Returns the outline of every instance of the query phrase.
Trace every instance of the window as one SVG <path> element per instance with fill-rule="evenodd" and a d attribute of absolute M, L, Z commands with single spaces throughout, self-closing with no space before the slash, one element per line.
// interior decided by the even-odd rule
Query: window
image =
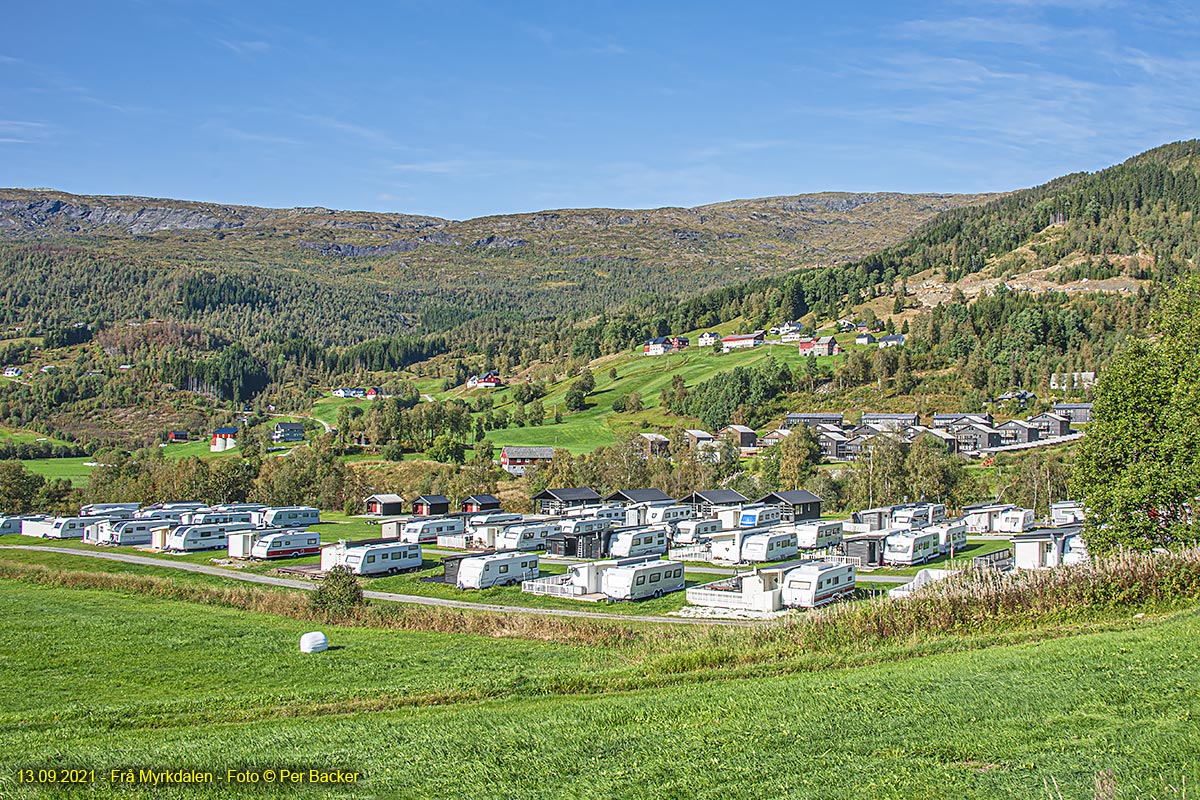
<path fill-rule="evenodd" d="M 832 585 L 837 585 L 840 581 L 840 577 L 835 576 L 832 580 Z"/>
<path fill-rule="evenodd" d="M 366 562 L 369 563 L 374 563 L 376 559 L 375 555 L 368 555 L 366 558 Z"/>
<path fill-rule="evenodd" d="M 811 581 L 806 581 L 794 579 L 795 580 L 790 581 L 788 585 L 790 589 L 805 590 L 811 590 Z"/>
<path fill-rule="evenodd" d="M 389 557 L 389 553 L 385 552 L 384 552 L 380 554 L 380 559 L 383 560 L 387 560 Z"/>
<path fill-rule="evenodd" d="M 320 542 L 315 538 L 310 538 L 306 541 L 308 545 L 316 545 Z"/>
<path fill-rule="evenodd" d="M 639 575 L 636 579 L 635 584 L 640 586 L 645 584 L 645 575 Z"/>
<path fill-rule="evenodd" d="M 673 577 L 678 578 L 682 577 L 682 572 L 683 572 L 682 568 L 676 568 L 673 573 Z"/>
<path fill-rule="evenodd" d="M 654 573 L 649 576 L 650 583 L 660 582 L 662 577 L 661 573 Z"/>
<path fill-rule="evenodd" d="M 508 571 L 508 564 L 503 564 L 499 566 L 499 570 L 498 570 L 500 574 L 506 574 Z"/>

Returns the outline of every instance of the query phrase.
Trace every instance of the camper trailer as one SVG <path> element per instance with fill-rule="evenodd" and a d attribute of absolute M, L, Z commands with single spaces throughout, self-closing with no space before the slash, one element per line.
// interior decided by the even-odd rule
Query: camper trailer
<path fill-rule="evenodd" d="M 256 512 L 266 510 L 268 507 L 262 504 L 256 503 L 234 503 L 232 504 L 223 504 L 212 506 L 210 510 L 216 511 L 235 512 Z"/>
<path fill-rule="evenodd" d="M 889 565 L 910 566 L 924 563 L 938 554 L 939 534 L 934 532 L 904 530 L 896 532 L 887 536 L 884 554 L 884 562 Z"/>
<path fill-rule="evenodd" d="M 559 531 L 559 525 L 555 523 L 528 523 L 530 524 L 514 525 L 506 528 L 496 535 L 492 546 L 501 550 L 519 550 L 523 551 L 544 550 L 549 536 Z"/>
<path fill-rule="evenodd" d="M 263 528 L 291 528 L 304 527 L 320 523 L 320 512 L 317 508 L 297 506 L 298 507 L 270 507 L 250 512 L 254 527 Z"/>
<path fill-rule="evenodd" d="M 714 519 L 688 519 L 677 523 L 673 537 L 673 543 L 679 545 L 697 544 L 705 540 L 714 533 L 719 533 L 722 529 L 720 520 Z"/>
<path fill-rule="evenodd" d="M 539 562 L 537 554 L 506 551 L 488 555 L 471 557 L 462 560 L 459 566 L 456 585 L 460 589 L 484 589 L 500 585 L 518 584 L 522 581 L 537 578 L 539 574 Z"/>
<path fill-rule="evenodd" d="M 141 509 L 134 514 L 134 518 L 141 519 L 178 519 L 184 514 L 206 508 L 205 504 L 198 502 L 189 502 L 172 502 L 156 504 Z"/>
<path fill-rule="evenodd" d="M 667 553 L 668 549 L 667 531 L 665 527 L 617 530 L 610 539 L 610 555 L 614 558 L 619 558 L 649 555 L 661 555 Z"/>
<path fill-rule="evenodd" d="M 523 515 L 517 513 L 499 512 L 490 512 L 470 516 L 467 521 L 466 526 L 465 544 L 477 547 L 496 548 L 497 537 L 510 526 L 521 523 Z"/>
<path fill-rule="evenodd" d="M 798 554 L 797 534 L 792 531 L 773 531 L 748 536 L 743 540 L 741 550 L 741 561 L 748 562 L 772 562 L 781 561 L 792 557 Z"/>
<path fill-rule="evenodd" d="M 958 553 L 967 545 L 967 527 L 964 519 L 944 522 L 929 526 L 923 530 L 930 533 L 938 533 L 938 550 L 940 554 Z"/>
<path fill-rule="evenodd" d="M 892 509 L 890 526 L 899 528 L 919 529 L 946 521 L 946 508 L 944 504 L 920 503 L 895 507 Z"/>
<path fill-rule="evenodd" d="M 290 531 L 265 535 L 256 541 L 251 550 L 251 557 L 258 559 L 265 559 L 288 558 L 320 554 L 320 542 L 318 534 L 308 531 Z"/>
<path fill-rule="evenodd" d="M 782 520 L 783 510 L 780 506 L 755 504 L 742 507 L 738 523 L 739 527 L 745 528 L 768 527 L 779 524 Z"/>
<path fill-rule="evenodd" d="M 855 591 L 856 577 L 856 570 L 854 566 L 825 561 L 811 561 L 791 569 L 784 574 L 782 582 L 781 601 L 784 606 L 796 608 L 815 608 L 852 595 Z"/>
<path fill-rule="evenodd" d="M 0 535 L 7 534 L 18 534 L 22 533 L 23 525 L 26 521 L 44 519 L 44 517 L 29 515 L 8 515 L 6 516 L 0 516 Z"/>
<path fill-rule="evenodd" d="M 203 525 L 184 525 L 172 529 L 166 538 L 164 550 L 179 552 L 189 552 L 227 548 L 227 536 L 230 532 L 247 530 L 253 527 L 249 522 L 238 523 Z"/>
<path fill-rule="evenodd" d="M 94 542 L 102 545 L 127 546 L 147 545 L 151 543 L 151 529 L 162 524 L 162 520 L 150 519 L 136 519 L 132 520 L 108 520 L 95 526 Z"/>
<path fill-rule="evenodd" d="M 465 526 L 462 518 L 440 517 L 442 518 L 429 518 L 412 520 L 404 524 L 400 531 L 399 539 L 404 542 L 411 543 L 436 543 L 438 535 L 456 535 L 464 533 Z"/>
<path fill-rule="evenodd" d="M 645 519 L 641 524 L 653 525 L 662 524 L 673 526 L 681 522 L 692 518 L 693 512 L 691 506 L 675 505 L 667 505 L 665 506 L 652 506 L 645 509 Z"/>
<path fill-rule="evenodd" d="M 580 509 L 581 514 L 586 517 L 596 519 L 609 521 L 613 525 L 624 524 L 626 519 L 626 510 L 624 506 L 620 506 L 612 505 Z"/>
<path fill-rule="evenodd" d="M 1000 533 L 1021 533 L 1031 530 L 1035 527 L 1034 516 L 1034 510 L 1012 507 L 1000 513 L 994 523 L 994 531 Z"/>
<path fill-rule="evenodd" d="M 134 514 L 140 507 L 140 503 L 103 503 L 81 506 L 79 515 L 83 517 L 96 516 L 104 516 L 114 518 L 132 518 Z"/>
<path fill-rule="evenodd" d="M 609 531 L 613 528 L 612 520 L 601 518 L 566 518 L 559 523 L 560 533 L 573 534 L 578 534 Z"/>
<path fill-rule="evenodd" d="M 210 509 L 201 509 L 181 514 L 179 518 L 180 524 L 187 525 L 210 525 L 253 522 L 252 512 L 240 512 L 218 511 Z"/>
<path fill-rule="evenodd" d="M 79 516 L 36 519 L 26 519 L 21 526 L 21 531 L 24 535 L 41 538 L 66 539 L 80 539 L 84 537 L 86 528 L 102 523 L 111 518 L 103 516 Z"/>
<path fill-rule="evenodd" d="M 647 561 L 642 563 L 615 567 L 604 571 L 601 577 L 601 592 L 612 600 L 639 600 L 651 597 L 659 597 L 665 594 L 683 589 L 685 585 L 683 563 L 675 561 Z"/>
<path fill-rule="evenodd" d="M 839 521 L 827 522 L 818 522 L 801 523 L 794 526 L 797 537 L 797 546 L 802 549 L 823 549 L 836 546 L 841 543 L 843 534 L 843 523 Z"/>
<path fill-rule="evenodd" d="M 346 546 L 336 563 L 346 566 L 354 575 L 373 576 L 392 574 L 410 569 L 419 568 L 422 564 L 422 552 L 419 544 L 394 541 L 383 543 L 376 543 L 363 546 Z"/>
<path fill-rule="evenodd" d="M 1052 525 L 1056 527 L 1078 525 L 1084 522 L 1086 513 L 1081 504 L 1075 501 L 1062 501 L 1051 504 L 1050 508 Z"/>

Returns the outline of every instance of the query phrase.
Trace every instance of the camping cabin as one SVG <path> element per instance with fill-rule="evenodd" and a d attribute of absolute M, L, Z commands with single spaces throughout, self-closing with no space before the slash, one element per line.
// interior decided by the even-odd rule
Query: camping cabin
<path fill-rule="evenodd" d="M 495 536 L 494 543 L 487 544 L 501 550 L 518 550 L 523 551 L 544 550 L 548 536 L 559 532 L 560 528 L 557 523 L 530 523 L 507 527 Z"/>
<path fill-rule="evenodd" d="M 884 557 L 885 565 L 910 566 L 924 563 L 938 554 L 939 535 L 935 532 L 914 531 L 905 530 L 894 532 L 887 536 Z"/>
<path fill-rule="evenodd" d="M 741 552 L 741 561 L 748 562 L 775 562 L 794 557 L 798 553 L 797 534 L 793 531 L 773 531 L 765 533 L 757 534 L 745 537 L 742 543 Z"/>
<path fill-rule="evenodd" d="M 464 533 L 465 527 L 463 519 L 459 518 L 442 517 L 442 518 L 412 520 L 402 525 L 398 538 L 403 542 L 416 543 L 435 543 L 439 535 L 455 535 Z"/>
<path fill-rule="evenodd" d="M 888 530 L 855 533 L 844 533 L 841 548 L 843 555 L 849 558 L 857 560 L 860 567 L 880 567 L 884 565 L 885 544 L 889 534 Z"/>
<path fill-rule="evenodd" d="M 765 504 L 779 507 L 782 511 L 782 521 L 788 523 L 817 520 L 821 517 L 823 500 L 807 490 L 782 490 L 768 494 L 759 499 L 755 504 Z"/>
<path fill-rule="evenodd" d="M 394 516 L 402 514 L 404 501 L 399 494 L 376 494 L 364 499 L 365 514 L 373 516 Z"/>
<path fill-rule="evenodd" d="M 612 533 L 607 529 L 589 529 L 585 530 L 564 530 L 546 537 L 546 556 L 564 558 L 599 559 L 609 557 L 609 543 Z"/>
<path fill-rule="evenodd" d="M 602 497 L 592 489 L 584 487 L 574 487 L 572 488 L 548 488 L 539 493 L 532 498 L 537 513 L 553 515 L 567 513 L 573 509 L 599 505 Z"/>
<path fill-rule="evenodd" d="M 191 552 L 227 548 L 227 536 L 229 532 L 252 529 L 251 523 L 231 523 L 216 525 L 184 525 L 172 529 L 166 537 L 165 550 L 177 552 Z"/>
<path fill-rule="evenodd" d="M 489 494 L 478 494 L 464 498 L 460 505 L 461 513 L 478 514 L 486 512 L 497 512 L 501 510 L 501 504 L 500 500 Z"/>
<path fill-rule="evenodd" d="M 614 558 L 619 558 L 649 555 L 659 555 L 666 554 L 668 550 L 667 531 L 665 527 L 618 530 L 612 536 L 610 542 L 610 555 Z"/>
<path fill-rule="evenodd" d="M 449 499 L 442 495 L 422 495 L 414 500 L 412 504 L 412 511 L 414 515 L 421 516 L 439 516 L 448 514 L 450 503 Z"/>
<path fill-rule="evenodd" d="M 781 591 L 781 602 L 784 607 L 812 609 L 853 595 L 856 584 L 856 570 L 854 566 L 825 561 L 810 561 L 802 564 L 787 571 L 783 577 Z"/>
<path fill-rule="evenodd" d="M 1012 537 L 1014 564 L 1017 569 L 1035 570 L 1052 569 L 1062 565 L 1069 549 L 1069 540 L 1079 535 L 1082 529 L 1079 525 L 1068 527 L 1044 528 L 1017 534 Z"/>
<path fill-rule="evenodd" d="M 298 506 L 294 507 L 271 507 L 252 513 L 252 520 L 258 528 L 289 528 L 304 527 L 320 523 L 320 514 L 318 509 L 310 507 Z"/>
<path fill-rule="evenodd" d="M 289 531 L 278 533 L 269 534 L 260 538 L 252 547 L 251 556 L 257 559 L 266 559 L 289 558 L 314 555 L 319 554 L 321 549 L 319 535 L 309 531 Z"/>
<path fill-rule="evenodd" d="M 459 565 L 456 584 L 459 589 L 485 589 L 500 585 L 510 585 L 537 578 L 539 574 L 539 560 L 537 554 L 504 551 L 482 556 L 473 556 L 463 559 Z"/>
<path fill-rule="evenodd" d="M 836 546 L 842 542 L 843 532 L 843 523 L 839 521 L 823 522 L 817 521 L 798 524 L 794 526 L 798 547 L 802 549 L 822 549 Z"/>
<path fill-rule="evenodd" d="M 720 520 L 714 519 L 697 519 L 693 518 L 681 521 L 675 527 L 675 531 L 672 539 L 674 544 L 684 545 L 700 543 L 713 534 L 722 531 L 722 526 Z"/>
<path fill-rule="evenodd" d="M 641 563 L 615 567 L 604 571 L 601 577 L 601 592 L 612 600 L 640 600 L 651 597 L 660 597 L 665 594 L 683 589 L 685 584 L 683 563 L 675 561 L 646 561 Z"/>

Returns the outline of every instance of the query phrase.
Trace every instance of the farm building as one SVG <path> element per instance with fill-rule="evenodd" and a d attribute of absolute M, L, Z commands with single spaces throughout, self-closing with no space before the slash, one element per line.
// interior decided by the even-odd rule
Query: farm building
<path fill-rule="evenodd" d="M 765 338 L 765 332 L 760 330 L 747 334 L 734 334 L 726 336 L 721 339 L 722 348 L 724 352 L 729 352 L 736 349 L 747 349 L 756 347 L 764 344 Z"/>
<path fill-rule="evenodd" d="M 522 476 L 529 467 L 546 466 L 550 464 L 553 458 L 553 447 L 545 446 L 506 446 L 501 450 L 500 465 L 504 470 L 517 477 Z"/>
<path fill-rule="evenodd" d="M 365 514 L 376 516 L 391 516 L 403 514 L 403 498 L 397 494 L 377 494 L 364 499 Z"/>
<path fill-rule="evenodd" d="M 500 374 L 494 371 L 489 371 L 482 375 L 470 377 L 467 382 L 467 387 L 472 388 L 495 389 L 504 385 Z"/>
<path fill-rule="evenodd" d="M 272 432 L 272 441 L 277 443 L 286 442 L 296 442 L 303 441 L 304 437 L 304 427 L 302 423 L 290 422 L 277 422 Z"/>
<path fill-rule="evenodd" d="M 221 452 L 237 448 L 238 429 L 235 427 L 223 427 L 215 430 L 212 435 L 210 442 L 210 452 Z"/>
<path fill-rule="evenodd" d="M 367 390 L 364 388 L 350 387 L 341 387 L 333 390 L 332 395 L 339 398 L 363 398 L 367 396 Z"/>
<path fill-rule="evenodd" d="M 862 332 L 855 336 L 855 343 L 858 345 L 870 345 L 876 343 L 876 338 L 871 332 Z"/>
<path fill-rule="evenodd" d="M 461 513 L 477 513 L 501 510 L 501 504 L 500 500 L 489 494 L 478 494 L 467 497 L 463 500 L 460 506 Z"/>
<path fill-rule="evenodd" d="M 539 514 L 560 514 L 569 509 L 599 504 L 601 500 L 600 495 L 590 488 L 582 487 L 572 488 L 548 488 L 537 494 L 532 499 Z"/>
<path fill-rule="evenodd" d="M 189 442 L 189 431 L 170 431 L 168 434 L 168 441 L 172 443 Z"/>
<path fill-rule="evenodd" d="M 804 339 L 799 342 L 798 349 L 800 355 L 830 356 L 842 353 L 844 351 L 832 335 L 810 339 Z"/>
<path fill-rule="evenodd" d="M 698 338 L 698 347 L 710 347 L 720 342 L 721 340 L 721 335 L 716 332 L 708 332 L 700 334 Z"/>
<path fill-rule="evenodd" d="M 884 348 L 902 346 L 906 343 L 906 337 L 902 334 L 891 334 L 880 337 L 877 341 L 877 347 Z"/>
<path fill-rule="evenodd" d="M 770 493 L 758 499 L 755 503 L 782 507 L 783 512 L 782 521 L 787 523 L 820 519 L 823 500 L 807 490 L 784 490 Z"/>
<path fill-rule="evenodd" d="M 422 495 L 415 499 L 412 504 L 413 514 L 419 516 L 438 516 L 448 514 L 450 505 L 449 499 L 442 495 Z"/>

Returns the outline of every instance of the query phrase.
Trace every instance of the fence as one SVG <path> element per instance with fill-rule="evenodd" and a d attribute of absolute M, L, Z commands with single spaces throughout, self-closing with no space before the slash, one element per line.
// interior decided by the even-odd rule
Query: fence
<path fill-rule="evenodd" d="M 567 574 L 543 577 L 522 582 L 521 587 L 522 592 L 533 594 L 566 597 L 579 597 L 586 593 L 584 588 L 571 583 L 571 576 Z"/>
<path fill-rule="evenodd" d="M 698 545 L 693 545 L 670 548 L 668 558 L 672 560 L 712 563 L 713 557 L 710 544 L 700 544 Z"/>

